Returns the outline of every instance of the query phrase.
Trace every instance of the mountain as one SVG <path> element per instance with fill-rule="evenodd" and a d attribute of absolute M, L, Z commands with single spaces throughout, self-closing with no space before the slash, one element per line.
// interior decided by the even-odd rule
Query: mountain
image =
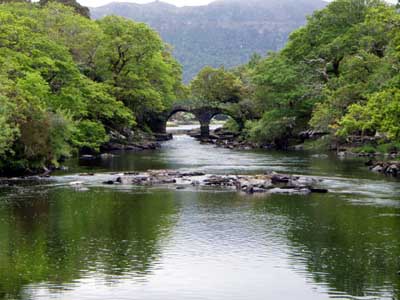
<path fill-rule="evenodd" d="M 232 67 L 246 62 L 252 54 L 256 52 L 263 55 L 269 50 L 279 50 L 286 43 L 289 33 L 306 23 L 306 16 L 311 14 L 314 10 L 323 8 L 327 2 L 320 0 L 218 0 L 205 6 L 185 7 L 177 7 L 173 5 L 158 1 L 146 4 L 124 3 L 113 3 L 97 8 L 91 8 L 91 17 L 100 18 L 110 14 L 118 15 L 148 24 L 159 32 L 163 39 L 174 47 L 174 55 L 182 63 L 184 71 L 184 81 L 189 81 L 204 65 Z"/>

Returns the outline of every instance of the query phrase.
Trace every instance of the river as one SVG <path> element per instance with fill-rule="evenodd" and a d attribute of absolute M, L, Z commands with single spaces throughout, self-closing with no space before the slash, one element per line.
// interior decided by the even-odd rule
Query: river
<path fill-rule="evenodd" d="M 0 299 L 169 299 L 173 300 L 216 299 L 341 299 L 400 299 L 400 181 L 367 171 L 363 159 L 339 159 L 333 155 L 324 155 L 300 152 L 235 151 L 202 144 L 186 135 L 178 135 L 172 140 L 164 143 L 160 150 L 138 153 L 118 153 L 115 157 L 98 161 L 69 161 L 69 170 L 42 182 L 28 182 L 0 188 Z M 232 191 L 191 189 L 177 190 L 170 188 L 140 188 L 89 184 L 83 189 L 76 189 L 68 183 L 78 179 L 77 173 L 157 169 L 202 170 L 209 173 L 230 174 L 260 173 L 270 171 L 318 176 L 329 190 L 329 194 L 293 195 L 243 195 Z"/>

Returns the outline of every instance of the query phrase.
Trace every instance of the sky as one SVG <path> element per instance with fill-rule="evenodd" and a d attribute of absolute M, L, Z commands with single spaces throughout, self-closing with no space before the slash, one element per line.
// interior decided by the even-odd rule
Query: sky
<path fill-rule="evenodd" d="M 155 0 L 78 0 L 79 3 L 85 6 L 91 7 L 95 7 L 104 5 L 111 2 L 125 2 L 142 3 L 146 3 L 154 1 Z M 180 7 L 183 6 L 193 6 L 206 5 L 214 0 L 161 0 L 164 2 L 170 3 Z M 395 3 L 396 3 L 396 0 L 388 0 L 388 2 Z"/>
<path fill-rule="evenodd" d="M 155 1 L 153 0 L 78 0 L 79 3 L 85 6 L 91 7 L 95 7 L 104 5 L 111 2 L 125 2 L 142 3 L 146 3 Z M 211 0 L 161 0 L 164 2 L 170 3 L 180 7 L 183 6 L 193 6 L 206 5 L 213 1 Z"/>

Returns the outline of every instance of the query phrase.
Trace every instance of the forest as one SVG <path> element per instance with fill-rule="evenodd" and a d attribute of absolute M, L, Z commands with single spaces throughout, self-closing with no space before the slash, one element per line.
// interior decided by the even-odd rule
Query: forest
<path fill-rule="evenodd" d="M 242 138 L 261 144 L 272 144 L 279 148 L 286 148 L 292 144 L 297 143 L 312 135 L 322 138 L 306 143 L 308 148 L 339 148 L 343 145 L 358 145 L 357 151 L 378 152 L 385 153 L 400 150 L 400 18 L 398 7 L 379 0 L 336 0 L 323 9 L 309 17 L 306 25 L 292 33 L 287 44 L 281 51 L 268 53 L 265 58 L 255 54 L 248 63 L 227 72 L 236 77 L 240 84 L 240 92 L 236 107 L 238 114 L 244 116 L 245 126 L 241 132 Z M 224 71 L 220 69 L 213 73 Z"/>
<path fill-rule="evenodd" d="M 86 10 L 76 6 L 65 6 L 56 2 L 41 3 L 9 3 L 0 5 L 0 128 L 0 169 L 3 173 L 20 170 L 29 170 L 34 171 L 45 166 L 57 166 L 60 160 L 75 154 L 79 151 L 98 151 L 101 145 L 107 141 L 110 130 L 120 131 L 126 128 L 146 128 L 146 119 L 148 115 L 162 110 L 173 102 L 181 89 L 181 67 L 171 55 L 170 49 L 163 43 L 157 33 L 142 23 L 136 23 L 123 18 L 114 16 L 95 21 L 89 19 Z"/>
<path fill-rule="evenodd" d="M 129 128 L 135 131 L 150 131 L 151 116 L 159 114 L 177 101 L 188 98 L 210 105 L 228 105 L 231 112 L 241 120 L 240 124 L 228 124 L 229 128 L 239 132 L 240 138 L 262 145 L 270 144 L 284 149 L 300 140 L 305 131 L 323 137 L 310 143 L 308 147 L 323 147 L 330 148 L 334 145 L 351 144 L 355 140 L 362 141 L 363 150 L 387 152 L 400 150 L 400 15 L 397 6 L 378 0 L 336 0 L 309 17 L 306 25 L 293 32 L 282 51 L 269 53 L 264 57 L 255 54 L 247 64 L 230 69 L 205 67 L 187 87 L 182 84 L 180 64 L 172 57 L 171 48 L 162 41 L 157 33 L 146 25 L 115 16 L 109 16 L 96 21 L 89 19 L 86 10 L 80 7 L 45 1 L 37 3 L 7 3 L 0 6 L 0 168 L 5 173 L 11 170 L 33 170 L 51 165 L 56 167 L 60 160 L 83 151 L 97 151 L 109 138 L 110 131 L 122 131 Z"/>
<path fill-rule="evenodd" d="M 284 139 L 300 130 L 311 129 L 329 134 L 327 138 L 342 143 L 351 142 L 352 136 L 372 136 L 377 138 L 375 143 L 389 146 L 393 144 L 399 148 L 400 134 L 400 16 L 396 6 L 389 5 L 382 1 L 370 0 L 339 0 L 331 3 L 324 9 L 315 13 L 309 18 L 306 26 L 292 33 L 285 48 L 278 53 L 271 54 L 253 67 L 249 67 L 254 87 L 254 98 L 263 113 L 261 119 L 247 124 L 248 133 L 250 138 L 263 140 Z"/>

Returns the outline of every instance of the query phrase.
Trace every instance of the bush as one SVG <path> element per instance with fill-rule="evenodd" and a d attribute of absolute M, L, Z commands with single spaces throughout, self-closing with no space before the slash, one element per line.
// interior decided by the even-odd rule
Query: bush
<path fill-rule="evenodd" d="M 389 143 L 379 144 L 377 147 L 377 151 L 381 153 L 387 153 L 396 152 L 400 152 L 400 142 L 391 142 L 393 143 Z"/>
<path fill-rule="evenodd" d="M 371 144 L 365 144 L 367 145 L 362 145 L 364 146 L 354 148 L 353 152 L 354 151 L 356 153 L 367 153 L 372 154 L 377 152 L 377 147 Z"/>
<path fill-rule="evenodd" d="M 223 128 L 225 130 L 234 133 L 240 133 L 240 129 L 238 124 L 234 119 L 230 118 L 228 118 L 228 120 L 224 123 Z"/>
<path fill-rule="evenodd" d="M 105 130 L 104 126 L 100 123 L 92 121 L 86 120 L 82 120 L 84 121 L 79 122 L 74 131 L 72 137 L 72 141 L 74 145 L 81 149 L 85 148 L 89 150 L 93 150 L 98 152 L 101 145 L 109 140 L 109 138 Z"/>
<path fill-rule="evenodd" d="M 260 120 L 256 121 L 251 121 L 246 122 L 245 127 L 245 131 L 247 135 L 252 141 L 263 144 L 268 143 L 275 143 L 277 147 L 279 147 L 287 145 L 287 140 L 292 134 L 294 127 L 296 118 L 292 117 L 282 116 L 280 111 L 273 110 L 275 111 L 266 112 Z"/>

